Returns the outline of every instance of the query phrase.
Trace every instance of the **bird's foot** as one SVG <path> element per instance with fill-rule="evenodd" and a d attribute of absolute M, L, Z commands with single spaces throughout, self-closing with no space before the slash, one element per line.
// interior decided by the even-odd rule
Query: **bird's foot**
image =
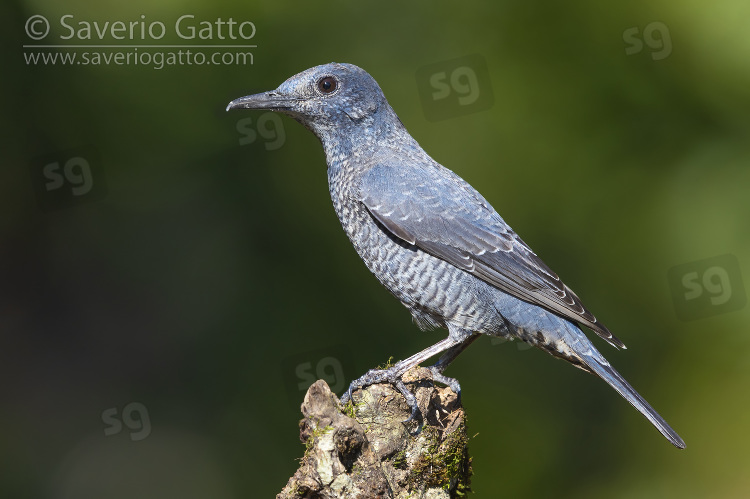
<path fill-rule="evenodd" d="M 404 396 L 405 400 L 411 411 L 410 416 L 402 422 L 406 423 L 422 416 L 418 406 L 416 396 L 406 386 L 402 378 L 405 372 L 400 362 L 395 365 L 387 369 L 372 369 L 359 378 L 351 382 L 348 388 L 341 398 L 341 403 L 345 404 L 352 399 L 352 393 L 356 390 L 375 384 L 382 383 L 388 383 L 392 385 Z M 432 375 L 434 381 L 448 386 L 457 395 L 457 399 L 460 403 L 461 395 L 461 390 L 460 383 L 454 378 L 447 377 L 441 373 L 446 368 L 438 363 L 432 366 L 428 367 Z"/>
<path fill-rule="evenodd" d="M 404 397 L 411 411 L 410 417 L 403 421 L 405 423 L 413 420 L 419 415 L 421 416 L 415 395 L 408 389 L 402 379 L 405 369 L 398 363 L 387 369 L 372 369 L 359 378 L 351 382 L 347 390 L 341 397 L 341 403 L 346 404 L 349 400 L 353 401 L 352 396 L 353 391 L 375 384 L 382 383 L 388 383 L 394 386 Z"/>

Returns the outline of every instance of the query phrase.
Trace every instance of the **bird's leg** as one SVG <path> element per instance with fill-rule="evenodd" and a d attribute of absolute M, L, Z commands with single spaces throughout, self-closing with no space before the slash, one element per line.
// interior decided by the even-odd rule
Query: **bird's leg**
<path fill-rule="evenodd" d="M 411 415 L 406 421 L 413 420 L 419 410 L 415 396 L 406 387 L 401 379 L 404 374 L 413 367 L 436 355 L 459 345 L 462 339 L 456 339 L 452 333 L 448 337 L 420 352 L 404 360 L 398 362 L 393 366 L 387 369 L 373 369 L 351 383 L 348 389 L 341 397 L 341 402 L 345 403 L 352 399 L 352 392 L 356 389 L 378 383 L 387 382 L 395 386 L 404 396 L 411 409 Z"/>
<path fill-rule="evenodd" d="M 454 378 L 447 377 L 442 374 L 449 364 L 464 350 L 481 335 L 478 333 L 473 333 L 462 341 L 451 347 L 443 354 L 435 364 L 429 367 L 433 376 L 433 380 L 450 387 L 457 395 L 459 402 L 461 397 L 461 388 L 459 382 Z"/>

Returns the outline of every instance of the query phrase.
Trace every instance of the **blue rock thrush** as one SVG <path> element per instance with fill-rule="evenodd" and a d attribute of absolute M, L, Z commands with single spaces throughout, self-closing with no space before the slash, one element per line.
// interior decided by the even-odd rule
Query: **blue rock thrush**
<path fill-rule="evenodd" d="M 391 382 L 404 395 L 412 410 L 411 420 L 419 411 L 414 396 L 401 380 L 406 371 L 437 354 L 444 353 L 430 369 L 436 381 L 446 384 L 460 395 L 460 383 L 442 374 L 450 362 L 481 334 L 524 341 L 603 379 L 652 423 L 676 447 L 685 448 L 683 440 L 594 347 L 579 326 L 586 326 L 617 348 L 626 347 L 584 307 L 577 295 L 523 242 L 494 209 L 470 184 L 432 159 L 407 132 L 373 77 L 355 65 L 333 63 L 314 67 L 289 78 L 275 90 L 236 99 L 226 109 L 265 109 L 289 115 L 316 135 L 325 149 L 330 192 L 336 214 L 357 252 L 374 276 L 409 310 L 420 329 L 448 328 L 447 338 L 385 370 L 372 370 L 353 382 L 341 400 L 349 400 L 353 389 L 379 382 Z"/>

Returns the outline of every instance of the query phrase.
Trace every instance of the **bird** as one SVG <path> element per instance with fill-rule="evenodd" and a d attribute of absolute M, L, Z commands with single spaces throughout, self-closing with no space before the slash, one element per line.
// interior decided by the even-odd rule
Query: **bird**
<path fill-rule="evenodd" d="M 287 115 L 303 125 L 319 139 L 325 152 L 329 190 L 337 217 L 360 258 L 383 286 L 409 310 L 417 326 L 423 330 L 447 328 L 447 338 L 385 369 L 372 369 L 352 382 L 340 401 L 351 400 L 353 391 L 379 382 L 391 383 L 402 393 L 411 409 L 410 421 L 420 412 L 415 397 L 401 378 L 408 370 L 441 353 L 436 363 L 429 367 L 434 381 L 447 385 L 460 397 L 460 382 L 443 374 L 448 365 L 480 335 L 522 340 L 602 379 L 639 411 L 674 447 L 685 448 L 685 442 L 630 384 L 614 369 L 583 332 L 585 326 L 617 349 L 627 347 L 585 307 L 578 296 L 540 259 L 475 188 L 428 155 L 407 130 L 387 100 L 376 80 L 359 66 L 343 63 L 330 63 L 309 68 L 285 80 L 277 89 L 233 99 L 225 110 L 244 109 L 267 110 Z"/>

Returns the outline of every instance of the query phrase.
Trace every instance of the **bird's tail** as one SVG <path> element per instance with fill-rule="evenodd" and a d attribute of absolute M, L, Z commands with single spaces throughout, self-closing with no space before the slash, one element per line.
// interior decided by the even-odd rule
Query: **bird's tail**
<path fill-rule="evenodd" d="M 585 355 L 580 355 L 579 358 L 589 370 L 601 378 L 613 388 L 634 407 L 642 414 L 677 448 L 684 449 L 686 446 L 683 440 L 655 410 L 650 405 L 599 353 L 594 350 L 591 354 Z"/>

